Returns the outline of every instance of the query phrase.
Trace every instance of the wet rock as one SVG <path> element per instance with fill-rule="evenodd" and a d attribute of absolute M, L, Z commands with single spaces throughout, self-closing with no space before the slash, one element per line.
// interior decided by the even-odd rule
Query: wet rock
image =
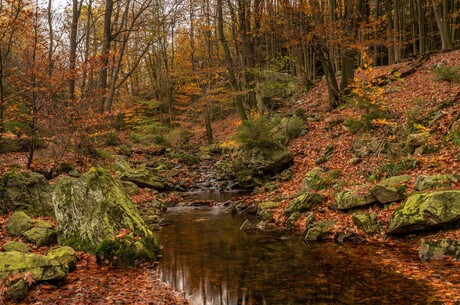
<path fill-rule="evenodd" d="M 258 227 L 255 226 L 257 225 L 255 224 L 250 220 L 248 219 L 241 225 L 240 230 L 245 231 L 249 231 L 254 230 Z"/>
<path fill-rule="evenodd" d="M 367 213 L 363 213 L 361 214 L 357 214 L 353 215 L 352 220 L 355 225 L 360 229 L 367 233 L 369 235 L 373 235 L 379 233 L 381 229 L 381 225 L 379 221 L 376 213 L 369 214 Z"/>
<path fill-rule="evenodd" d="M 121 266 L 126 266 L 132 263 L 153 262 L 159 249 L 159 242 L 139 214 L 135 205 L 121 188 L 121 185 L 104 170 L 93 168 L 77 179 L 69 178 L 60 181 L 56 186 L 52 197 L 55 210 L 58 232 L 58 240 L 61 245 L 68 245 L 78 250 L 83 250 L 95 253 L 102 247 L 115 256 L 118 252 L 120 260 L 115 263 Z M 122 229 L 133 233 L 131 239 L 121 241 L 116 239 Z M 130 250 L 134 251 L 132 260 L 123 263 L 122 258 L 129 257 Z M 129 249 L 130 245 L 134 249 Z"/>
<path fill-rule="evenodd" d="M 32 252 L 32 249 L 26 244 L 22 242 L 12 241 L 10 242 L 8 242 L 3 245 L 3 250 L 7 252 L 15 251 L 18 252 L 24 253 L 28 253 Z"/>
<path fill-rule="evenodd" d="M 335 198 L 338 209 L 342 210 L 346 210 L 354 208 L 359 207 L 365 206 L 376 202 L 376 198 L 370 193 L 366 194 L 357 194 L 353 191 L 347 189 L 338 193 Z"/>
<path fill-rule="evenodd" d="M 62 266 L 67 266 L 67 270 L 71 271 L 75 269 L 76 265 L 77 258 L 76 257 L 76 253 L 74 249 L 68 246 L 59 246 L 51 248 L 47 253 L 46 256 L 51 259 L 59 262 Z"/>
<path fill-rule="evenodd" d="M 335 221 L 331 220 L 332 219 L 328 219 L 326 220 L 317 222 L 316 224 L 312 225 L 312 227 L 307 229 L 304 240 L 308 242 L 309 241 L 315 241 L 320 240 L 326 237 L 336 225 Z"/>
<path fill-rule="evenodd" d="M 441 240 L 427 240 L 423 239 L 420 246 L 419 251 L 419 256 L 422 261 L 434 260 L 438 260 L 442 259 L 447 256 L 451 257 L 460 262 L 460 240 L 439 239 Z"/>
<path fill-rule="evenodd" d="M 4 202 L 0 207 L 0 211 L 7 212 L 12 211 L 23 210 L 32 215 L 48 215 L 52 216 L 53 209 L 51 205 L 50 195 L 51 187 L 45 177 L 39 173 L 31 172 L 25 172 L 21 173 L 13 171 L 9 171 L 0 178 L 0 200 Z"/>
<path fill-rule="evenodd" d="M 244 211 L 245 214 L 256 214 L 258 209 L 257 205 L 253 204 L 254 205 L 249 205 Z"/>
<path fill-rule="evenodd" d="M 428 229 L 439 228 L 457 224 L 460 219 L 460 191 L 439 191 L 431 193 L 425 193 L 412 195 L 393 213 L 387 232 L 390 234 L 407 234 Z"/>
<path fill-rule="evenodd" d="M 30 242 L 35 244 L 40 247 L 43 246 L 47 246 L 52 245 L 52 244 L 57 242 L 57 235 L 55 230 L 46 228 L 33 228 L 23 233 L 25 234 L 22 235 Z"/>
<path fill-rule="evenodd" d="M 456 175 L 435 175 L 431 176 L 421 175 L 416 178 L 415 183 L 414 190 L 418 191 L 422 191 L 432 189 L 436 189 L 440 188 L 449 187 L 454 182 L 458 182 L 458 176 Z"/>
<path fill-rule="evenodd" d="M 296 212 L 303 213 L 307 211 L 309 211 L 315 207 L 323 203 L 326 199 L 325 197 L 319 194 L 311 192 L 305 192 L 307 193 L 301 195 L 298 197 L 293 201 L 289 203 L 283 214 L 286 216 L 290 216 L 292 213 Z"/>
<path fill-rule="evenodd" d="M 159 217 L 158 224 L 161 226 L 167 226 L 173 223 L 173 220 L 170 219 L 165 217 L 161 217 L 160 219 Z"/>
<path fill-rule="evenodd" d="M 25 232 L 32 228 L 34 225 L 33 221 L 25 212 L 21 211 L 20 212 L 16 212 L 11 215 L 8 221 L 7 226 L 7 231 L 9 235 L 16 236 L 20 236 Z"/>
<path fill-rule="evenodd" d="M 401 200 L 405 198 L 405 194 L 404 194 L 406 187 L 406 183 L 410 181 L 410 175 L 404 175 L 402 176 L 397 176 L 386 179 L 381 181 L 371 188 L 370 193 L 381 203 L 385 203 L 396 202 Z"/>

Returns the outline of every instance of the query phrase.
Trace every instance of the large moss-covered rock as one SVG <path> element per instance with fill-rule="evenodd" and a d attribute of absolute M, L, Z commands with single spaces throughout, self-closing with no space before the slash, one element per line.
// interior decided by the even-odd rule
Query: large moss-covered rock
<path fill-rule="evenodd" d="M 440 239 L 442 240 L 426 240 L 422 239 L 419 251 L 419 256 L 422 261 L 427 261 L 431 259 L 442 259 L 446 256 L 452 257 L 458 261 L 460 261 L 460 241 L 458 240 Z"/>
<path fill-rule="evenodd" d="M 319 194 L 311 192 L 306 192 L 298 197 L 293 201 L 289 203 L 284 212 L 284 216 L 289 216 L 294 213 L 296 212 L 301 213 L 309 211 L 313 208 L 323 203 L 326 199 L 325 197 Z"/>
<path fill-rule="evenodd" d="M 242 188 L 249 189 L 262 185 L 267 179 L 276 175 L 292 165 L 294 157 L 288 149 L 280 146 L 280 147 L 267 148 L 263 149 L 256 148 L 248 149 L 241 149 L 236 156 L 234 163 L 235 174 L 239 184 Z"/>
<path fill-rule="evenodd" d="M 119 178 L 123 181 L 128 181 L 133 183 L 142 188 L 148 188 L 158 190 L 163 190 L 165 187 L 165 185 L 162 178 L 149 169 L 144 167 L 141 167 L 137 169 L 132 169 L 123 173 Z"/>
<path fill-rule="evenodd" d="M 67 274 L 64 267 L 59 262 L 51 260 L 51 259 L 45 256 L 36 254 L 15 252 L 0 252 L 0 279 L 5 280 L 10 275 L 15 275 L 19 273 L 24 274 L 31 271 L 32 278 L 36 281 L 61 280 L 66 278 Z"/>
<path fill-rule="evenodd" d="M 12 214 L 9 219 L 7 225 L 7 231 L 9 235 L 17 236 L 21 236 L 22 234 L 30 229 L 34 226 L 34 222 L 33 221 L 25 212 L 21 211 Z"/>
<path fill-rule="evenodd" d="M 122 187 L 125 192 L 129 195 L 131 195 L 129 196 L 137 194 L 140 192 L 140 188 L 134 183 L 129 181 L 122 181 Z"/>
<path fill-rule="evenodd" d="M 431 176 L 421 175 L 417 177 L 415 181 L 414 190 L 418 191 L 422 191 L 432 189 L 436 189 L 440 188 L 449 187 L 454 182 L 458 182 L 458 176 L 456 175 L 435 175 Z"/>
<path fill-rule="evenodd" d="M 55 230 L 47 228 L 42 228 L 36 227 L 24 232 L 23 236 L 30 242 L 35 244 L 40 247 L 43 246 L 47 246 L 51 245 L 57 241 L 56 236 L 57 238 L 56 232 Z"/>
<path fill-rule="evenodd" d="M 311 227 L 306 230 L 306 232 L 304 240 L 308 242 L 309 241 L 315 241 L 320 240 L 324 238 L 329 234 L 330 234 L 332 229 L 335 227 L 336 223 L 331 219 L 325 219 L 327 220 L 317 222 L 317 223 L 312 225 Z"/>
<path fill-rule="evenodd" d="M 53 209 L 52 209 L 50 197 L 51 187 L 45 177 L 39 173 L 31 172 L 27 172 L 21 173 L 13 171 L 9 171 L 0 178 L 0 201 L 4 202 L 0 206 L 0 212 L 5 212 L 19 210 L 24 210 L 33 215 L 52 215 Z"/>
<path fill-rule="evenodd" d="M 367 233 L 367 234 L 372 235 L 379 233 L 381 229 L 381 226 L 376 213 L 369 214 L 367 213 L 361 213 L 363 214 L 359 214 L 353 215 L 352 220 L 355 225 L 360 229 Z"/>
<path fill-rule="evenodd" d="M 436 191 L 438 192 L 417 194 L 411 196 L 393 213 L 387 233 L 392 234 L 404 234 L 422 230 L 442 227 L 447 225 L 456 224 L 460 221 L 460 191 Z"/>
<path fill-rule="evenodd" d="M 76 253 L 74 249 L 68 246 L 58 246 L 52 248 L 47 252 L 46 256 L 53 260 L 57 261 L 62 265 L 67 267 L 69 271 L 75 269 L 76 265 L 77 258 L 76 257 Z"/>
<path fill-rule="evenodd" d="M 55 210 L 58 233 L 58 240 L 61 245 L 69 245 L 75 249 L 96 252 L 103 246 L 117 239 L 116 237 L 122 229 L 135 234 L 133 238 L 137 243 L 128 243 L 126 247 L 132 246 L 134 251 L 142 246 L 146 251 L 141 251 L 143 261 L 154 261 L 155 256 L 159 249 L 158 241 L 139 214 L 134 204 L 121 188 L 120 184 L 111 177 L 109 173 L 101 169 L 93 168 L 77 179 L 69 178 L 61 181 L 55 188 L 52 198 Z M 140 253 L 135 261 L 141 262 Z"/>
<path fill-rule="evenodd" d="M 338 193 L 335 198 L 336 200 L 337 208 L 342 210 L 346 210 L 354 208 L 368 205 L 372 203 L 376 202 L 376 198 L 371 194 L 367 193 L 361 194 L 357 194 L 350 190 L 346 189 Z"/>
<path fill-rule="evenodd" d="M 379 182 L 373 187 L 372 187 L 370 191 L 373 196 L 381 203 L 385 203 L 396 202 L 401 200 L 405 198 L 405 194 L 404 194 L 406 187 L 406 183 L 410 181 L 410 175 L 403 175 L 401 176 L 397 176 L 386 179 Z"/>
<path fill-rule="evenodd" d="M 7 252 L 15 251 L 18 252 L 24 253 L 28 253 L 32 252 L 32 249 L 26 244 L 22 242 L 12 241 L 10 242 L 8 242 L 3 245 L 3 250 Z"/>

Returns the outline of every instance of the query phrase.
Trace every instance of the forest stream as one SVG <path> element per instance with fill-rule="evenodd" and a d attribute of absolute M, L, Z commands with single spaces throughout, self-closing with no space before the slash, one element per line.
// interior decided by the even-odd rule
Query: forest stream
<path fill-rule="evenodd" d="M 172 285 L 174 289 L 181 291 L 196 304 L 211 305 L 264 304 L 270 305 L 293 304 L 441 304 L 434 296 L 433 290 L 422 281 L 407 278 L 381 262 L 402 258 L 394 258 L 395 251 L 401 253 L 401 249 L 394 249 L 380 245 L 352 244 L 339 245 L 331 242 L 306 244 L 299 238 L 286 231 L 270 232 L 255 231 L 248 233 L 241 231 L 240 227 L 245 220 L 243 216 L 226 214 L 223 207 L 172 207 L 164 214 L 176 222 L 157 233 L 165 250 L 157 270 L 161 279 Z M 408 251 L 403 254 L 403 261 L 418 261 L 415 254 Z"/>

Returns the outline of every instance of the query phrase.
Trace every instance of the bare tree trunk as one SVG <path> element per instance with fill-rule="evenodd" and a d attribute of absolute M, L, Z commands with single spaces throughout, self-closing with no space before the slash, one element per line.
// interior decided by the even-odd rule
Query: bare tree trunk
<path fill-rule="evenodd" d="M 442 10 L 441 12 L 441 7 L 438 5 L 436 0 L 432 0 L 432 4 L 436 21 L 438 29 L 440 34 L 442 47 L 442 51 L 448 49 L 452 47 L 452 44 L 449 36 L 444 25 L 443 14 Z"/>
<path fill-rule="evenodd" d="M 425 23 L 425 12 L 423 6 L 423 1 L 425 0 L 416 0 L 417 2 L 417 9 L 418 29 L 419 50 L 419 52 L 422 53 L 422 54 L 426 52 L 426 44 Z"/>

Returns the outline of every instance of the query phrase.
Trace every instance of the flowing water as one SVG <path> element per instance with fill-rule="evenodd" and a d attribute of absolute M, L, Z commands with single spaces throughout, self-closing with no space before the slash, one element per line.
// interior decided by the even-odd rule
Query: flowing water
<path fill-rule="evenodd" d="M 168 210 L 165 215 L 176 222 L 157 233 L 164 248 L 164 252 L 157 271 L 161 278 L 172 285 L 176 290 L 183 291 L 196 304 L 210 305 L 265 304 L 269 305 L 300 304 L 426 304 L 432 299 L 433 291 L 421 282 L 406 278 L 395 270 L 382 264 L 382 259 L 391 255 L 392 250 L 381 247 L 365 245 L 339 245 L 332 243 L 316 243 L 308 245 L 288 233 L 277 233 L 255 232 L 247 234 L 238 229 L 245 219 L 239 216 L 233 216 L 223 213 L 223 207 L 205 208 L 177 207 Z"/>

